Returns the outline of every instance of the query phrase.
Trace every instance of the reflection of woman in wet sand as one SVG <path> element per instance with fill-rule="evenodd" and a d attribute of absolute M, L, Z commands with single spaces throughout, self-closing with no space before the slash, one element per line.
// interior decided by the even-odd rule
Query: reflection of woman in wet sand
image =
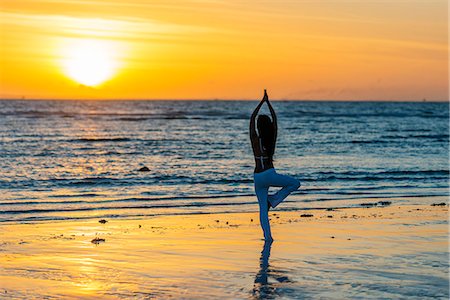
<path fill-rule="evenodd" d="M 260 260 L 260 267 L 259 271 L 256 276 L 255 281 L 253 292 L 253 296 L 259 299 L 270 299 L 277 294 L 277 290 L 280 286 L 280 284 L 287 282 L 291 282 L 287 276 L 281 276 L 281 271 L 269 268 L 269 260 L 271 248 L 271 242 L 266 241 L 262 250 Z M 269 275 L 274 279 L 273 283 L 269 283 Z"/>
<path fill-rule="evenodd" d="M 264 285 L 268 284 L 268 276 L 267 272 L 269 267 L 269 260 L 271 248 L 271 243 L 269 242 L 265 242 L 264 245 L 263 249 L 261 253 L 260 264 L 260 269 L 256 276 L 255 280 L 255 284 Z"/>
<path fill-rule="evenodd" d="M 279 204 L 291 193 L 300 187 L 300 182 L 294 178 L 276 173 L 273 164 L 273 158 L 277 136 L 277 118 L 275 112 L 270 103 L 266 91 L 264 91 L 264 96 L 252 114 L 250 124 L 250 137 L 255 160 L 254 180 L 255 190 L 257 196 L 260 209 L 260 222 L 264 235 L 265 241 L 273 241 L 271 233 L 268 215 L 268 211 L 270 207 L 274 208 Z M 257 132 L 255 126 L 255 120 L 261 107 L 266 102 L 271 113 L 272 121 L 268 115 L 259 115 L 257 121 Z M 278 192 L 272 195 L 268 195 L 270 186 L 277 187 L 282 187 Z"/>

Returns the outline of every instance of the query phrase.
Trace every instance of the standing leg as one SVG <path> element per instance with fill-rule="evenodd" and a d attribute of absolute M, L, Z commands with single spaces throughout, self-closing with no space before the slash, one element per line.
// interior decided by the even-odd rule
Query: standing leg
<path fill-rule="evenodd" d="M 273 195 L 268 196 L 268 200 L 273 208 L 274 208 L 279 204 L 291 193 L 296 190 L 301 186 L 300 181 L 292 177 L 285 175 L 278 174 L 274 172 L 271 174 L 270 181 L 270 186 L 281 187 L 283 188 Z"/>
<path fill-rule="evenodd" d="M 260 211 L 260 224 L 262 228 L 264 235 L 265 241 L 270 241 L 274 240 L 272 238 L 270 226 L 268 214 L 268 205 L 269 205 L 267 200 L 268 196 L 268 187 L 257 187 L 255 183 L 255 190 L 259 205 Z"/>

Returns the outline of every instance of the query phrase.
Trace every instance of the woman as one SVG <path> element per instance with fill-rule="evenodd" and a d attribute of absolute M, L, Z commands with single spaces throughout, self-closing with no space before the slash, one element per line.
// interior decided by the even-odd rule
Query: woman
<path fill-rule="evenodd" d="M 271 242 L 273 241 L 270 228 L 268 213 L 270 207 L 275 208 L 279 204 L 291 193 L 300 187 L 300 183 L 297 179 L 284 175 L 277 174 L 273 165 L 273 156 L 275 149 L 277 134 L 277 120 L 275 112 L 270 103 L 265 89 L 264 96 L 252 114 L 250 124 L 250 137 L 255 159 L 254 181 L 256 196 L 257 196 L 260 210 L 260 223 L 263 230 L 265 240 Z M 257 132 L 255 126 L 255 120 L 261 107 L 266 102 L 271 113 L 272 121 L 268 115 L 259 115 L 257 121 Z M 278 192 L 272 195 L 268 195 L 270 186 L 279 187 L 283 187 Z"/>

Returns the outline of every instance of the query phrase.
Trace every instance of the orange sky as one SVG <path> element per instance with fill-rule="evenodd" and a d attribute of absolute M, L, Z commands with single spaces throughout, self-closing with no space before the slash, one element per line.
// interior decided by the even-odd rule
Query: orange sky
<path fill-rule="evenodd" d="M 353 0 L 269 0 L 209 0 L 174 1 L 170 0 L 60 0 L 1 0 L 0 7 L 1 40 L 0 73 L 0 98 L 33 98 L 175 99 L 259 99 L 263 88 L 267 88 L 273 99 L 404 100 L 449 100 L 447 0 Z M 83 61 L 85 49 L 80 45 L 94 45 L 100 54 L 88 61 Z M 106 81 L 91 87 L 79 83 L 92 76 L 101 78 L 102 67 Z M 70 68 L 77 69 L 78 77 L 71 74 Z"/>

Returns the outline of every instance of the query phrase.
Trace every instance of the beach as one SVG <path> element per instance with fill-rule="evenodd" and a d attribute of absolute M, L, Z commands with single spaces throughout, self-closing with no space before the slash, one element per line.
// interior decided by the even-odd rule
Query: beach
<path fill-rule="evenodd" d="M 361 208 L 331 209 L 315 209 L 304 211 L 271 211 L 270 216 L 275 240 L 270 247 L 264 244 L 256 211 L 248 213 L 219 213 L 107 219 L 101 224 L 99 219 L 35 222 L 29 223 L 4 223 L 0 228 L 0 297 L 11 299 L 114 299 L 133 298 L 140 299 L 163 298 L 232 298 L 237 299 L 282 297 L 289 299 L 366 299 L 370 298 L 447 299 L 449 295 L 448 272 L 448 206 L 445 198 L 435 199 L 444 201 L 443 205 L 399 205 L 377 202 L 371 204 L 361 199 Z"/>

